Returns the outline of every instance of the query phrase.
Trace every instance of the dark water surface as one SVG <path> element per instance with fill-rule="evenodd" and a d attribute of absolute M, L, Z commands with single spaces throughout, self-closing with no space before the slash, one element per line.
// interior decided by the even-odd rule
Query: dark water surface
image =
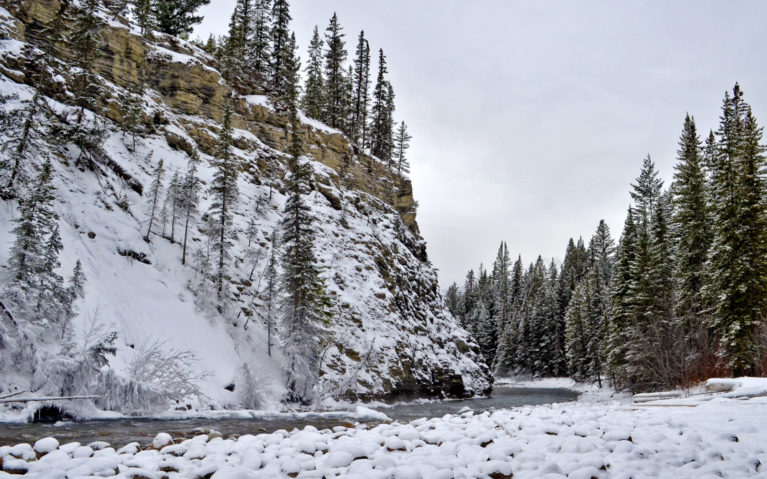
<path fill-rule="evenodd" d="M 9 445 L 25 442 L 32 443 L 42 437 L 55 437 L 62 443 L 76 441 L 85 444 L 95 441 L 106 441 L 116 448 L 135 441 L 143 446 L 150 443 L 159 432 L 166 432 L 176 439 L 192 437 L 205 431 L 214 430 L 221 432 L 223 436 L 267 433 L 282 429 L 290 430 L 310 425 L 320 429 L 330 428 L 359 420 L 354 415 L 339 413 L 331 417 L 321 414 L 312 414 L 296 416 L 281 414 L 266 418 L 231 418 L 157 419 L 135 418 L 69 422 L 61 422 L 54 424 L 24 424 L 0 423 L 0 445 Z M 493 409 L 571 401 L 577 399 L 577 393 L 566 389 L 550 388 L 516 388 L 500 386 L 494 389 L 491 397 L 474 399 L 421 403 L 397 404 L 390 407 L 375 407 L 393 420 L 404 422 L 423 417 L 440 417 L 446 414 L 454 414 L 466 406 L 478 413 Z M 377 421 L 366 421 L 373 424 Z"/>

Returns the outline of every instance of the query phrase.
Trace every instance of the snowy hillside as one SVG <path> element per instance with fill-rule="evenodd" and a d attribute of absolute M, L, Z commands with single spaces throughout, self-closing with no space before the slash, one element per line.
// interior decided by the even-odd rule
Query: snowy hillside
<path fill-rule="evenodd" d="M 210 163 L 226 99 L 231 93 L 209 57 L 197 48 L 175 38 L 158 36 L 155 44 L 146 44 L 131 26 L 118 19 L 105 18 L 104 44 L 97 70 L 108 91 L 101 118 L 106 131 L 94 169 L 77 164 L 78 151 L 72 144 L 45 143 L 44 149 L 53 156 L 53 182 L 62 244 L 61 271 L 68 273 L 81 260 L 87 281 L 74 333 L 82 341 L 84 328 L 94 322 L 117 334 L 116 352 L 107 365 L 120 377 L 136 380 L 137 367 L 154 348 L 180 360 L 199 381 L 202 396 L 197 406 L 277 408 L 284 393 L 284 360 L 280 354 L 280 330 L 268 355 L 264 275 L 284 206 L 287 165 L 287 122 L 262 95 L 237 97 L 234 117 L 234 152 L 240 164 L 239 197 L 234 210 L 235 233 L 228 273 L 230 307 L 220 313 L 212 300 L 216 293 L 200 274 L 211 244 L 204 232 L 205 214 L 212 200 L 207 190 L 213 174 Z M 472 340 L 446 310 L 416 224 L 410 182 L 391 173 L 374 158 L 362 154 L 338 132 L 304 116 L 305 157 L 314 172 L 308 199 L 318 230 L 315 248 L 333 304 L 332 339 L 322 352 L 321 385 L 323 397 L 350 399 L 399 395 L 465 396 L 489 390 L 489 374 Z M 41 28 L 50 23 L 59 4 L 57 0 L 32 0 L 11 11 L 0 8 L 0 86 L 5 112 L 21 111 L 35 93 L 23 71 L 23 46 L 38 41 Z M 166 211 L 156 216 L 161 223 L 147 241 L 150 176 L 162 159 L 167 187 L 172 175 L 185 173 L 191 156 L 199 156 L 202 199 L 190 228 L 186 265 L 181 265 L 183 222 Z M 147 70 L 141 122 L 145 133 L 135 140 L 121 128 L 126 113 L 119 103 L 143 67 Z M 66 46 L 61 48 L 55 86 L 41 92 L 52 111 L 64 111 L 75 69 L 68 67 Z M 0 376 L 0 396 L 22 390 L 54 395 L 30 375 L 9 373 L 13 365 L 5 364 Z M 7 265 L 18 200 L 0 202 L 0 264 Z M 163 388 L 162 378 L 143 378 L 148 387 Z M 7 268 L 2 267 L 0 281 L 8 281 Z M 30 170 L 31 177 L 41 166 L 35 163 Z"/>

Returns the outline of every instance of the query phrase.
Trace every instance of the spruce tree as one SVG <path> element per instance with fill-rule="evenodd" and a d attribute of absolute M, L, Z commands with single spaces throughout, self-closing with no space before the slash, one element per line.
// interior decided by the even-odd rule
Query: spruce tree
<path fill-rule="evenodd" d="M 460 302 L 460 293 L 457 285 L 454 281 L 448 288 L 445 295 L 445 304 L 449 312 L 456 318 L 458 317 L 458 313 Z"/>
<path fill-rule="evenodd" d="M 325 90 L 322 67 L 322 52 L 323 42 L 319 34 L 318 27 L 315 26 L 312 39 L 310 43 L 308 51 L 309 61 L 306 67 L 306 79 L 304 93 L 301 102 L 302 108 L 309 118 L 322 119 L 323 110 L 325 103 L 324 97 Z"/>
<path fill-rule="evenodd" d="M 707 269 L 708 284 L 706 290 L 711 306 L 711 325 L 722 349 L 724 363 L 736 375 L 753 374 L 759 353 L 755 340 L 757 328 L 764 324 L 767 307 L 767 242 L 767 230 L 764 193 L 766 160 L 761 142 L 762 132 L 751 112 L 750 106 L 743 101 L 741 88 L 736 83 L 732 97 L 725 93 L 719 128 L 716 133 L 718 139 L 710 166 L 710 181 L 711 208 L 714 220 L 713 237 Z"/>
<path fill-rule="evenodd" d="M 153 231 L 154 223 L 157 211 L 157 207 L 163 190 L 164 169 L 163 160 L 161 159 L 158 163 L 152 174 L 152 181 L 148 193 L 150 200 L 150 211 L 147 231 L 143 239 L 148 242 Z"/>
<path fill-rule="evenodd" d="M 388 72 L 386 64 L 386 59 L 384 55 L 383 50 L 379 50 L 379 64 L 377 81 L 373 91 L 370 125 L 370 150 L 373 155 L 388 163 L 389 159 L 386 155 L 388 147 L 387 126 L 389 119 L 388 103 L 389 97 L 389 85 L 386 76 Z"/>
<path fill-rule="evenodd" d="M 275 324 L 275 314 L 277 311 L 279 279 L 276 268 L 277 254 L 277 231 L 272 232 L 272 241 L 269 258 L 265 272 L 264 305 L 265 310 L 265 324 L 267 328 L 267 353 L 271 358 L 271 350 L 273 343 L 273 335 Z"/>
<path fill-rule="evenodd" d="M 186 172 L 181 185 L 181 189 L 179 201 L 179 207 L 184 220 L 184 228 L 182 250 L 182 265 L 186 265 L 187 247 L 190 222 L 197 210 L 201 185 L 201 181 L 198 176 L 197 169 L 199 160 L 196 151 L 189 159 Z"/>
<path fill-rule="evenodd" d="M 412 136 L 408 133 L 406 125 L 404 121 L 402 121 L 394 136 L 394 158 L 396 171 L 398 175 L 403 176 L 409 173 L 410 169 L 409 161 L 406 156 L 406 153 L 409 147 Z"/>
<path fill-rule="evenodd" d="M 151 34 L 152 31 L 156 29 L 157 25 L 156 22 L 155 13 L 153 9 L 154 0 L 132 0 L 132 13 L 138 26 L 140 27 L 141 35 L 145 37 Z"/>
<path fill-rule="evenodd" d="M 9 263 L 11 274 L 11 283 L 25 295 L 32 294 L 37 288 L 39 284 L 39 274 L 45 270 L 46 256 L 46 244 L 47 238 L 55 229 L 58 216 L 53 210 L 54 194 L 55 190 L 52 184 L 52 165 L 48 158 L 40 170 L 27 197 L 19 202 L 19 217 L 15 220 L 16 226 L 11 232 L 16 236 L 9 255 Z"/>
<path fill-rule="evenodd" d="M 295 34 L 291 34 L 288 42 L 284 44 L 281 54 L 282 58 L 279 64 L 280 71 L 275 78 L 277 83 L 274 84 L 273 94 L 275 107 L 279 110 L 294 115 L 298 106 L 299 92 L 299 82 L 300 60 L 297 54 L 297 48 Z"/>
<path fill-rule="evenodd" d="M 701 317 L 704 307 L 704 301 L 702 290 L 705 281 L 704 272 L 711 236 L 711 226 L 708 211 L 704 162 L 701 143 L 697 133 L 694 119 L 688 115 L 685 118 L 682 134 L 680 138 L 673 182 L 671 188 L 673 196 L 673 229 L 676 235 L 677 246 L 676 277 L 679 284 L 679 300 L 677 304 L 677 315 L 684 320 L 688 336 L 698 332 L 701 326 Z"/>
<path fill-rule="evenodd" d="M 272 22 L 270 31 L 271 51 L 270 73 L 271 87 L 284 84 L 286 82 L 281 77 L 286 71 L 282 64 L 285 60 L 285 53 L 287 45 L 290 40 L 290 31 L 289 26 L 291 19 L 289 3 L 287 0 L 273 0 L 271 18 Z"/>
<path fill-rule="evenodd" d="M 631 294 L 633 279 L 631 268 L 635 261 L 637 244 L 637 226 L 635 221 L 636 215 L 633 209 L 629 207 L 616 254 L 615 274 L 612 289 L 612 309 L 607 329 L 607 369 L 614 387 L 620 389 L 629 385 L 628 360 L 628 349 L 633 321 L 634 305 L 634 300 Z"/>
<path fill-rule="evenodd" d="M 213 159 L 211 163 L 214 173 L 209 189 L 212 199 L 209 214 L 215 223 L 215 231 L 214 246 L 217 257 L 217 269 L 215 279 L 219 312 L 223 312 L 227 291 L 225 283 L 226 271 L 229 258 L 230 241 L 232 236 L 233 209 L 238 200 L 239 195 L 237 181 L 239 170 L 239 164 L 236 157 L 232 151 L 232 137 L 233 131 L 231 122 L 232 108 L 231 99 L 227 104 Z"/>
<path fill-rule="evenodd" d="M 297 118 L 293 116 L 290 173 L 286 203 L 282 222 L 283 266 L 282 288 L 285 294 L 280 309 L 281 326 L 283 337 L 283 348 L 287 361 L 287 401 L 309 404 L 316 398 L 316 387 L 319 375 L 319 356 L 324 343 L 325 327 L 332 317 L 331 306 L 314 252 L 314 219 L 304 198 L 310 191 L 311 167 L 300 158 L 302 150 L 300 128 Z"/>
<path fill-rule="evenodd" d="M 271 25 L 272 0 L 254 0 L 254 11 L 251 30 L 250 37 L 245 39 L 245 43 L 246 73 L 250 75 L 254 80 L 262 84 L 269 78 L 269 68 L 271 49 L 270 41 Z"/>
<path fill-rule="evenodd" d="M 365 146 L 367 138 L 367 126 L 369 102 L 370 98 L 369 92 L 370 84 L 370 49 L 368 41 L 365 38 L 364 31 L 361 31 L 359 36 L 355 54 L 353 77 L 353 100 L 351 122 L 352 140 L 362 147 Z"/>
<path fill-rule="evenodd" d="M 202 6 L 209 4 L 211 0 L 155 0 L 153 3 L 153 13 L 156 23 L 157 30 L 162 33 L 182 37 L 192 33 L 194 26 L 202 21 L 203 17 L 196 14 L 197 10 Z"/>
<path fill-rule="evenodd" d="M 334 13 L 326 30 L 325 37 L 326 50 L 325 55 L 325 103 L 323 117 L 323 121 L 333 128 L 346 129 L 345 112 L 346 84 L 344 64 L 347 57 L 345 46 L 344 36 L 336 14 Z"/>

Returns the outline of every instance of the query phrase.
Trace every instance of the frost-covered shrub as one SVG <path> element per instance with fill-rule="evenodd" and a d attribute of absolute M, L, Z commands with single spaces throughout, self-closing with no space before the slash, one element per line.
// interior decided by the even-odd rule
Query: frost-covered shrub
<path fill-rule="evenodd" d="M 260 409 L 264 402 L 263 393 L 260 389 L 262 382 L 251 366 L 247 364 L 243 364 L 238 368 L 236 382 L 240 404 L 243 408 L 250 409 Z"/>
<path fill-rule="evenodd" d="M 175 349 L 160 341 L 147 342 L 138 346 L 128 368 L 128 382 L 138 384 L 147 391 L 151 391 L 168 402 L 193 397 L 202 398 L 206 396 L 201 392 L 199 385 L 210 374 L 206 372 L 196 372 L 194 366 L 198 361 L 197 357 L 192 351 Z"/>

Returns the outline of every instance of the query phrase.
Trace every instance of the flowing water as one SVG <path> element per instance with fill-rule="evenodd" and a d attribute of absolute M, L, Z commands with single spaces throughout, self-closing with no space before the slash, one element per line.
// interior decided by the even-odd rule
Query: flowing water
<path fill-rule="evenodd" d="M 105 441 L 116 447 L 135 441 L 143 446 L 149 444 L 158 432 L 166 432 L 176 439 L 188 438 L 212 430 L 220 431 L 224 436 L 267 433 L 281 429 L 290 430 L 310 425 L 320 429 L 330 428 L 359 420 L 352 413 L 339 413 L 296 414 L 284 413 L 266 417 L 249 418 L 237 417 L 224 418 L 162 419 L 132 418 L 86 421 L 68 421 L 51 424 L 24 424 L 0 423 L 0 445 L 8 445 L 26 442 L 31 443 L 42 437 L 55 437 L 62 443 L 75 441 L 85 444 L 95 441 Z M 395 404 L 389 407 L 375 407 L 393 420 L 403 422 L 423 417 L 440 417 L 446 414 L 454 414 L 467 406 L 477 413 L 494 409 L 572 401 L 577 398 L 577 393 L 566 389 L 550 388 L 515 388 L 499 386 L 494 389 L 491 397 L 474 399 Z M 377 421 L 368 421 L 371 425 Z"/>

